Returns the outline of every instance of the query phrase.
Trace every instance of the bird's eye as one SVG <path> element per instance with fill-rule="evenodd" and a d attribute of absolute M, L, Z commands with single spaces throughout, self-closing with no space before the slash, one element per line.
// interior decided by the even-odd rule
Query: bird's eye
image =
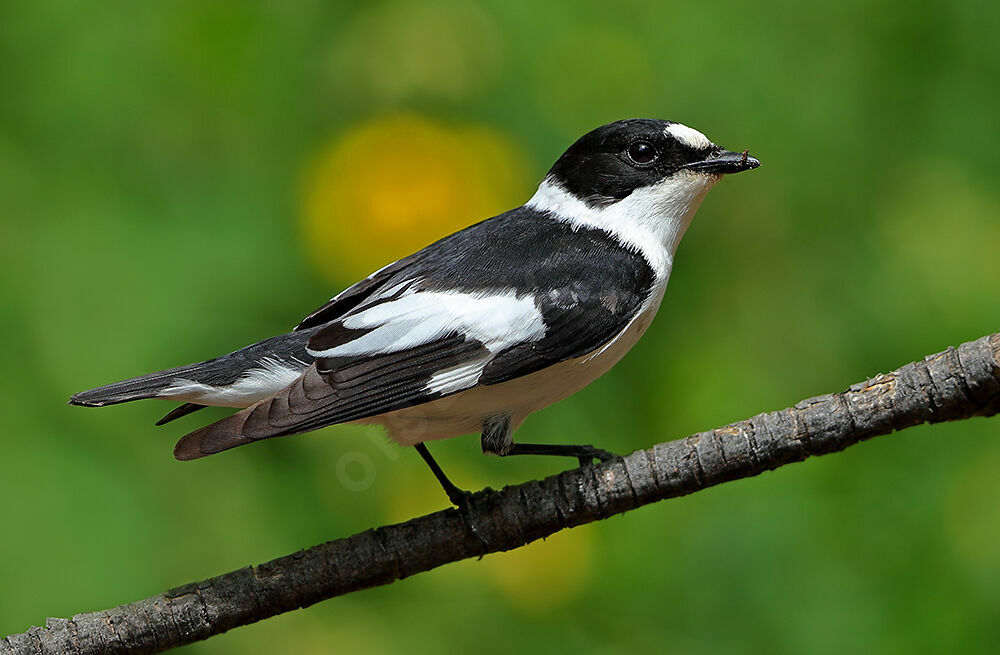
<path fill-rule="evenodd" d="M 642 165 L 652 163 L 657 157 L 656 149 L 650 143 L 643 141 L 636 141 L 628 146 L 627 151 L 627 155 L 634 163 Z"/>

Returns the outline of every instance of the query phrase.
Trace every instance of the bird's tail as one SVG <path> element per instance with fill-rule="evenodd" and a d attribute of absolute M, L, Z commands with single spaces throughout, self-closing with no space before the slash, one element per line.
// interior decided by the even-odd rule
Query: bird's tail
<path fill-rule="evenodd" d="M 69 403 L 75 405 L 97 407 L 150 398 L 169 398 L 207 405 L 246 406 L 256 401 L 252 398 L 243 399 L 244 394 L 265 393 L 269 384 L 277 385 L 268 395 L 287 385 L 281 374 L 289 375 L 307 367 L 313 361 L 304 348 L 315 328 L 276 336 L 214 359 L 144 375 L 77 393 L 70 398 Z M 190 407 L 170 413 L 166 421 L 195 409 Z"/>
<path fill-rule="evenodd" d="M 117 382 L 74 394 L 69 400 L 69 404 L 81 406 L 98 407 L 131 401 L 158 397 L 163 391 L 174 385 L 176 380 L 181 379 L 197 380 L 205 372 L 211 369 L 215 360 L 208 361 L 169 369 Z"/>

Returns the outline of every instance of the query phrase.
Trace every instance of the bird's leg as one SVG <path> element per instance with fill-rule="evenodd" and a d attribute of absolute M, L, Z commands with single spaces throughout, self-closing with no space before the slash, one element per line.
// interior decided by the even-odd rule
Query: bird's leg
<path fill-rule="evenodd" d="M 481 437 L 482 448 L 484 453 L 502 456 L 519 455 L 548 455 L 574 457 L 578 459 L 581 467 L 590 464 L 596 459 L 603 461 L 608 461 L 617 457 L 613 453 L 587 445 L 535 444 L 524 444 L 514 443 L 511 428 L 511 418 L 507 413 L 487 418 L 483 423 L 483 431 Z"/>
<path fill-rule="evenodd" d="M 424 443 L 418 443 L 414 447 L 428 465 L 447 495 L 449 499 L 458 509 L 472 532 L 483 544 L 486 549 L 490 550 L 490 543 L 483 533 L 474 517 L 470 502 L 471 492 L 461 489 L 449 480 L 427 449 Z"/>
<path fill-rule="evenodd" d="M 418 443 L 414 447 L 427 464 L 452 503 L 457 506 L 462 507 L 470 494 L 470 492 L 461 489 L 451 482 L 429 452 L 424 443 Z"/>

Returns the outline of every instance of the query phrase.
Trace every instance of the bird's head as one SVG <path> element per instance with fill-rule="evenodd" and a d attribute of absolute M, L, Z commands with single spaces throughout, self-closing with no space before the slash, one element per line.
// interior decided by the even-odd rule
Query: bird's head
<path fill-rule="evenodd" d="M 708 190 L 724 175 L 757 168 L 761 163 L 746 152 L 732 152 L 716 145 L 699 131 L 676 122 L 652 119 L 627 119 L 604 125 L 582 136 L 557 160 L 528 205 L 569 219 L 578 224 L 594 225 L 612 231 L 630 243 L 659 242 L 672 253 Z"/>
<path fill-rule="evenodd" d="M 658 186 L 698 188 L 713 184 L 721 175 L 749 170 L 759 166 L 761 162 L 745 153 L 732 152 L 713 144 L 703 133 L 679 123 L 653 119 L 629 119 L 614 122 L 595 129 L 578 139 L 557 161 L 548 174 L 548 179 L 591 206 L 606 206 L 626 198 L 639 189 Z"/>

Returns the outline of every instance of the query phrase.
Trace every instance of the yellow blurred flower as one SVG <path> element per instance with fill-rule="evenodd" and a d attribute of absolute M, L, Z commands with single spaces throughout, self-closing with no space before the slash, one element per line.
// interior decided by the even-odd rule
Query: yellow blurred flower
<path fill-rule="evenodd" d="M 486 127 L 445 125 L 417 115 L 399 115 L 377 119 L 355 127 L 325 146 L 306 171 L 302 195 L 302 228 L 307 252 L 317 270 L 332 281 L 359 278 L 454 231 L 523 203 L 530 189 L 523 158 L 513 144 L 501 134 Z"/>

